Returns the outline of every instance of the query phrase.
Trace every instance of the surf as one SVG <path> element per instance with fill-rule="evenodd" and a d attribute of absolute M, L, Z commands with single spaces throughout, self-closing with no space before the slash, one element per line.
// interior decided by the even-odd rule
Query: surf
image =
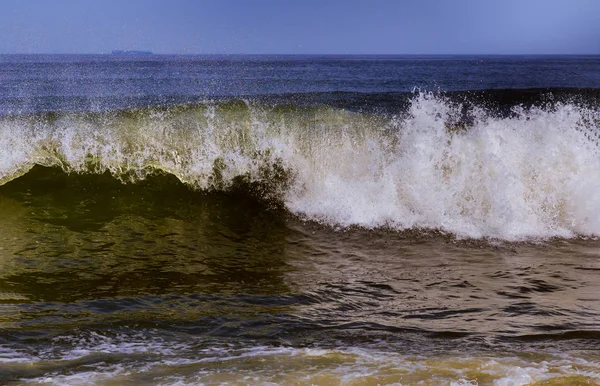
<path fill-rule="evenodd" d="M 92 112 L 55 112 L 7 115 L 0 118 L 0 184 L 6 184 L 30 172 L 35 165 L 56 168 L 67 174 L 110 175 L 124 183 L 137 183 L 157 174 L 171 175 L 192 190 L 204 192 L 227 192 L 241 187 L 301 218 L 336 227 L 389 228 L 400 231 L 415 229 L 432 229 L 466 238 L 491 238 L 514 241 L 558 237 L 594 236 L 600 234 L 600 163 L 599 132 L 600 112 L 597 107 L 573 102 L 558 102 L 551 105 L 531 106 L 513 105 L 508 114 L 500 114 L 484 106 L 466 106 L 436 93 L 417 93 L 410 99 L 406 108 L 394 114 L 359 111 L 330 106 L 308 106 L 244 100 L 207 101 L 187 105 Z"/>

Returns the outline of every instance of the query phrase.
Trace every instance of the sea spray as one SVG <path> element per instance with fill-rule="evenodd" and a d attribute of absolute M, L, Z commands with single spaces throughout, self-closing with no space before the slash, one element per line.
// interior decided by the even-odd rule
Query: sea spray
<path fill-rule="evenodd" d="M 291 212 L 304 218 L 338 226 L 385 227 L 401 230 L 416 228 L 436 229 L 463 237 L 515 240 L 600 234 L 600 149 L 598 145 L 599 110 L 571 103 L 558 103 L 550 107 L 513 108 L 510 114 L 502 116 L 481 108 L 472 109 L 465 124 L 463 107 L 434 94 L 420 93 L 413 98 L 407 111 L 397 116 L 359 113 L 330 107 L 302 107 L 290 105 L 269 105 L 243 101 L 207 102 L 195 105 L 91 113 L 69 112 L 5 116 L 0 121 L 0 182 L 5 183 L 25 173 L 35 165 L 59 167 L 68 173 L 109 173 L 125 182 L 139 181 L 158 171 L 172 174 L 195 190 L 227 190 L 242 183 L 254 187 L 261 196 L 278 201 Z"/>

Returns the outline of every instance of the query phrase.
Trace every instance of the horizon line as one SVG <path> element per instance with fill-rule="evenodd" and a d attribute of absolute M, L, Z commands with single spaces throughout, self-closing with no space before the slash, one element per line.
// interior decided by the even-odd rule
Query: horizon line
<path fill-rule="evenodd" d="M 154 52 L 146 50 L 123 50 L 123 53 L 105 52 L 89 52 L 79 53 L 55 52 L 51 53 L 47 52 L 0 52 L 0 55 L 96 55 L 119 56 L 175 56 L 173 55 L 182 56 L 600 56 L 600 52 L 596 53 L 172 53 Z M 136 51 L 144 53 L 130 53 Z"/>

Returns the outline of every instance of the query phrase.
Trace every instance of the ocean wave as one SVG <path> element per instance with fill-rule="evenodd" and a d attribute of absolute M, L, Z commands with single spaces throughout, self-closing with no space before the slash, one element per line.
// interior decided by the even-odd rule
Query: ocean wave
<path fill-rule="evenodd" d="M 594 106 L 561 101 L 540 107 L 513 105 L 509 113 L 500 115 L 484 107 L 466 106 L 448 97 L 429 93 L 418 93 L 408 103 L 408 107 L 398 114 L 376 114 L 333 107 L 266 103 L 238 100 L 205 102 L 192 105 L 97 112 L 57 112 L 3 116 L 0 120 L 0 183 L 5 184 L 27 173 L 36 165 L 61 168 L 66 173 L 109 173 L 124 182 L 140 181 L 158 172 L 171 174 L 193 189 L 226 191 L 240 185 L 249 186 L 265 199 L 277 202 L 296 215 L 334 226 L 387 227 L 400 230 L 415 228 L 436 229 L 463 237 L 515 240 L 600 234 L 600 130 L 600 110 Z"/>

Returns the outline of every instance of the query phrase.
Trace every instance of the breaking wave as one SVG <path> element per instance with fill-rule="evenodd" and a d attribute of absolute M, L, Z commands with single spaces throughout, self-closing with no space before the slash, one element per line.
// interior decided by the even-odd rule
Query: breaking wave
<path fill-rule="evenodd" d="M 485 108 L 471 107 L 466 116 L 464 106 L 439 95 L 422 93 L 415 95 L 403 112 L 395 115 L 358 112 L 340 108 L 237 101 L 208 101 L 194 105 L 98 112 L 56 112 L 26 115 L 11 115 L 0 118 L 0 184 L 5 184 L 26 173 L 36 165 L 61 168 L 66 173 L 109 173 L 124 182 L 137 182 L 157 173 L 170 173 L 194 190 L 228 190 L 240 183 L 253 187 L 264 199 L 278 202 L 294 215 L 335 226 L 385 227 L 401 230 L 416 228 L 435 229 L 462 237 L 519 240 L 535 238 L 591 236 L 600 234 L 600 111 L 596 108 L 575 103 L 561 102 L 545 107 L 513 107 L 508 114 L 498 115 Z"/>

